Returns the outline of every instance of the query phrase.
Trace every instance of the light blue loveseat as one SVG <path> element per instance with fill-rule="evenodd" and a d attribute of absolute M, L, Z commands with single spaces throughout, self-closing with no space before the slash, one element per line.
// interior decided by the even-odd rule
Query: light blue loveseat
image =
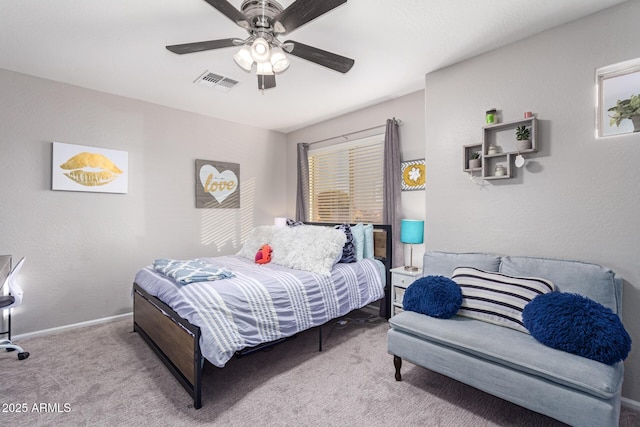
<path fill-rule="evenodd" d="M 413 312 L 405 311 L 389 319 L 388 352 L 394 356 L 397 381 L 401 380 L 402 359 L 440 373 L 519 405 L 575 426 L 618 426 L 624 368 L 622 362 L 609 365 L 548 347 L 535 340 L 532 336 L 512 329 L 465 317 L 455 316 L 449 319 L 439 319 Z M 573 261 L 526 257 L 515 257 L 478 253 L 460 253 L 428 252 L 424 254 L 423 275 L 439 275 L 450 277 L 455 267 L 466 266 L 522 277 L 539 277 L 551 280 L 561 292 L 577 293 L 599 302 L 621 316 L 622 281 L 611 271 L 599 265 Z"/>

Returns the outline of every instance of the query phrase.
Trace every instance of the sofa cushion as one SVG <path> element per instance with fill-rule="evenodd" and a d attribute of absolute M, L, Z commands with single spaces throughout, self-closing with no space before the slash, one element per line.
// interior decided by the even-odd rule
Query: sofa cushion
<path fill-rule="evenodd" d="M 614 280 L 614 273 L 610 270 L 599 265 L 577 261 L 526 257 L 503 257 L 500 267 L 500 272 L 510 275 L 542 277 L 552 281 L 558 291 L 569 293 L 576 293 L 587 297 L 609 308 L 618 314 L 619 301 Z"/>
<path fill-rule="evenodd" d="M 500 260 L 499 256 L 483 253 L 455 253 L 435 251 L 427 251 L 423 257 L 423 276 L 431 275 L 451 277 L 455 268 L 462 266 L 474 267 L 486 271 L 491 271 L 496 272 L 499 270 Z"/>
<path fill-rule="evenodd" d="M 454 270 L 452 278 L 461 288 L 463 299 L 458 315 L 469 317 L 488 322 L 501 326 L 512 328 L 521 332 L 529 333 L 522 320 L 522 312 L 526 305 L 539 295 L 546 294 L 554 290 L 554 284 L 542 278 L 522 277 L 515 277 L 500 273 L 489 272 L 469 267 L 459 267 Z"/>
<path fill-rule="evenodd" d="M 425 276 L 413 282 L 406 290 L 403 299 L 403 309 L 424 314 L 434 317 L 446 319 L 451 317 L 457 313 L 460 308 L 462 301 L 462 293 L 460 287 L 452 280 L 443 276 Z"/>
<path fill-rule="evenodd" d="M 407 310 L 392 317 L 389 321 L 391 327 L 398 331 L 412 335 L 422 339 L 502 365 L 508 369 L 513 369 L 605 399 L 612 398 L 618 390 L 623 375 L 623 363 L 608 365 L 548 347 L 536 341 L 532 336 L 507 328 L 496 327 L 492 324 L 465 317 L 455 316 L 449 319 L 438 319 Z"/>
<path fill-rule="evenodd" d="M 524 324 L 534 338 L 547 346 L 608 364 L 619 362 L 626 358 L 631 348 L 631 339 L 618 316 L 610 309 L 590 299 L 577 294 L 555 292 L 537 297 L 524 308 L 523 317 Z"/>

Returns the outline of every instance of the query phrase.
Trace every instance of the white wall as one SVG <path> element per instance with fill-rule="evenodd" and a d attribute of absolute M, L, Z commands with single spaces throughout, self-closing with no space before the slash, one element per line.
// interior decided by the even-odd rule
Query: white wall
<path fill-rule="evenodd" d="M 424 90 L 413 93 L 386 101 L 370 107 L 287 134 L 288 147 L 287 152 L 287 215 L 293 218 L 295 214 L 296 186 L 297 180 L 296 157 L 296 145 L 301 142 L 310 143 L 351 133 L 381 125 L 379 128 L 363 133 L 349 136 L 350 140 L 378 133 L 384 133 L 386 120 L 394 117 L 402 122 L 399 128 L 402 161 L 424 158 Z M 404 218 L 417 219 L 424 219 L 424 210 L 425 204 L 424 191 L 404 191 L 402 195 L 402 210 Z M 414 245 L 414 265 L 421 266 L 424 249 L 424 245 Z M 405 249 L 405 260 L 409 262 L 409 245 Z M 340 142 L 342 137 L 328 143 Z M 427 180 L 426 187 L 431 184 Z"/>
<path fill-rule="evenodd" d="M 132 308 L 131 287 L 136 271 L 162 257 L 182 259 L 233 253 L 239 249 L 240 240 L 254 225 L 271 224 L 274 216 L 282 216 L 286 207 L 286 140 L 283 134 L 235 124 L 194 114 L 6 71 L 0 71 L 0 254 L 28 257 L 19 279 L 25 291 L 24 303 L 15 310 L 14 333 L 19 334 L 130 312 Z M 129 191 L 127 195 L 51 191 L 51 141 L 123 150 L 129 153 Z M 195 209 L 195 159 L 240 163 L 241 209 Z M 217 93 L 212 92 L 212 102 L 225 102 Z"/>
<path fill-rule="evenodd" d="M 640 200 L 639 183 L 640 133 L 604 139 L 595 139 L 595 73 L 597 68 L 638 57 L 640 1 L 630 1 L 619 6 L 427 75 L 425 88 L 427 181 L 426 200 L 426 249 L 458 251 L 484 251 L 505 254 L 540 256 L 583 260 L 608 266 L 625 279 L 623 321 L 636 346 L 626 362 L 623 396 L 640 402 L 640 262 Z M 462 171 L 462 145 L 481 142 L 484 111 L 492 107 L 501 108 L 505 120 L 520 119 L 524 111 L 534 111 L 540 119 L 539 152 L 530 158 L 525 170 L 518 170 L 516 179 L 475 186 Z"/>

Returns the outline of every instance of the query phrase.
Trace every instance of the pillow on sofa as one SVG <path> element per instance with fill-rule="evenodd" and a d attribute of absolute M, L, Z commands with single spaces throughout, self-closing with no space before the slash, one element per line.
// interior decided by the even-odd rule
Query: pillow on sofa
<path fill-rule="evenodd" d="M 591 359 L 610 365 L 625 359 L 630 351 L 631 347 L 631 339 L 618 316 L 610 309 L 597 302 L 578 294 L 555 292 L 537 297 L 525 307 L 523 314 L 524 325 L 535 339 L 547 346 Z"/>
<path fill-rule="evenodd" d="M 437 318 L 447 319 L 456 314 L 460 307 L 462 302 L 462 294 L 460 288 L 455 282 L 448 278 L 443 276 L 425 276 L 415 281 L 406 289 L 403 300 L 403 308 L 408 311 L 413 311 Z"/>
<path fill-rule="evenodd" d="M 525 333 L 529 333 L 522 320 L 522 311 L 527 304 L 539 295 L 552 292 L 555 288 L 553 283 L 545 279 L 526 277 L 514 277 L 499 273 L 485 271 L 470 267 L 458 267 L 453 271 L 452 279 L 461 287 L 463 298 L 461 307 L 457 314 L 514 329 Z"/>

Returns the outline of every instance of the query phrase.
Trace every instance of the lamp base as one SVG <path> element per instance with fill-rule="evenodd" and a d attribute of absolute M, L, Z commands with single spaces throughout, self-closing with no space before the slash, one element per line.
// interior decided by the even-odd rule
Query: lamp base
<path fill-rule="evenodd" d="M 419 271 L 419 268 L 414 266 L 404 266 L 404 270 L 407 271 L 415 272 Z"/>

